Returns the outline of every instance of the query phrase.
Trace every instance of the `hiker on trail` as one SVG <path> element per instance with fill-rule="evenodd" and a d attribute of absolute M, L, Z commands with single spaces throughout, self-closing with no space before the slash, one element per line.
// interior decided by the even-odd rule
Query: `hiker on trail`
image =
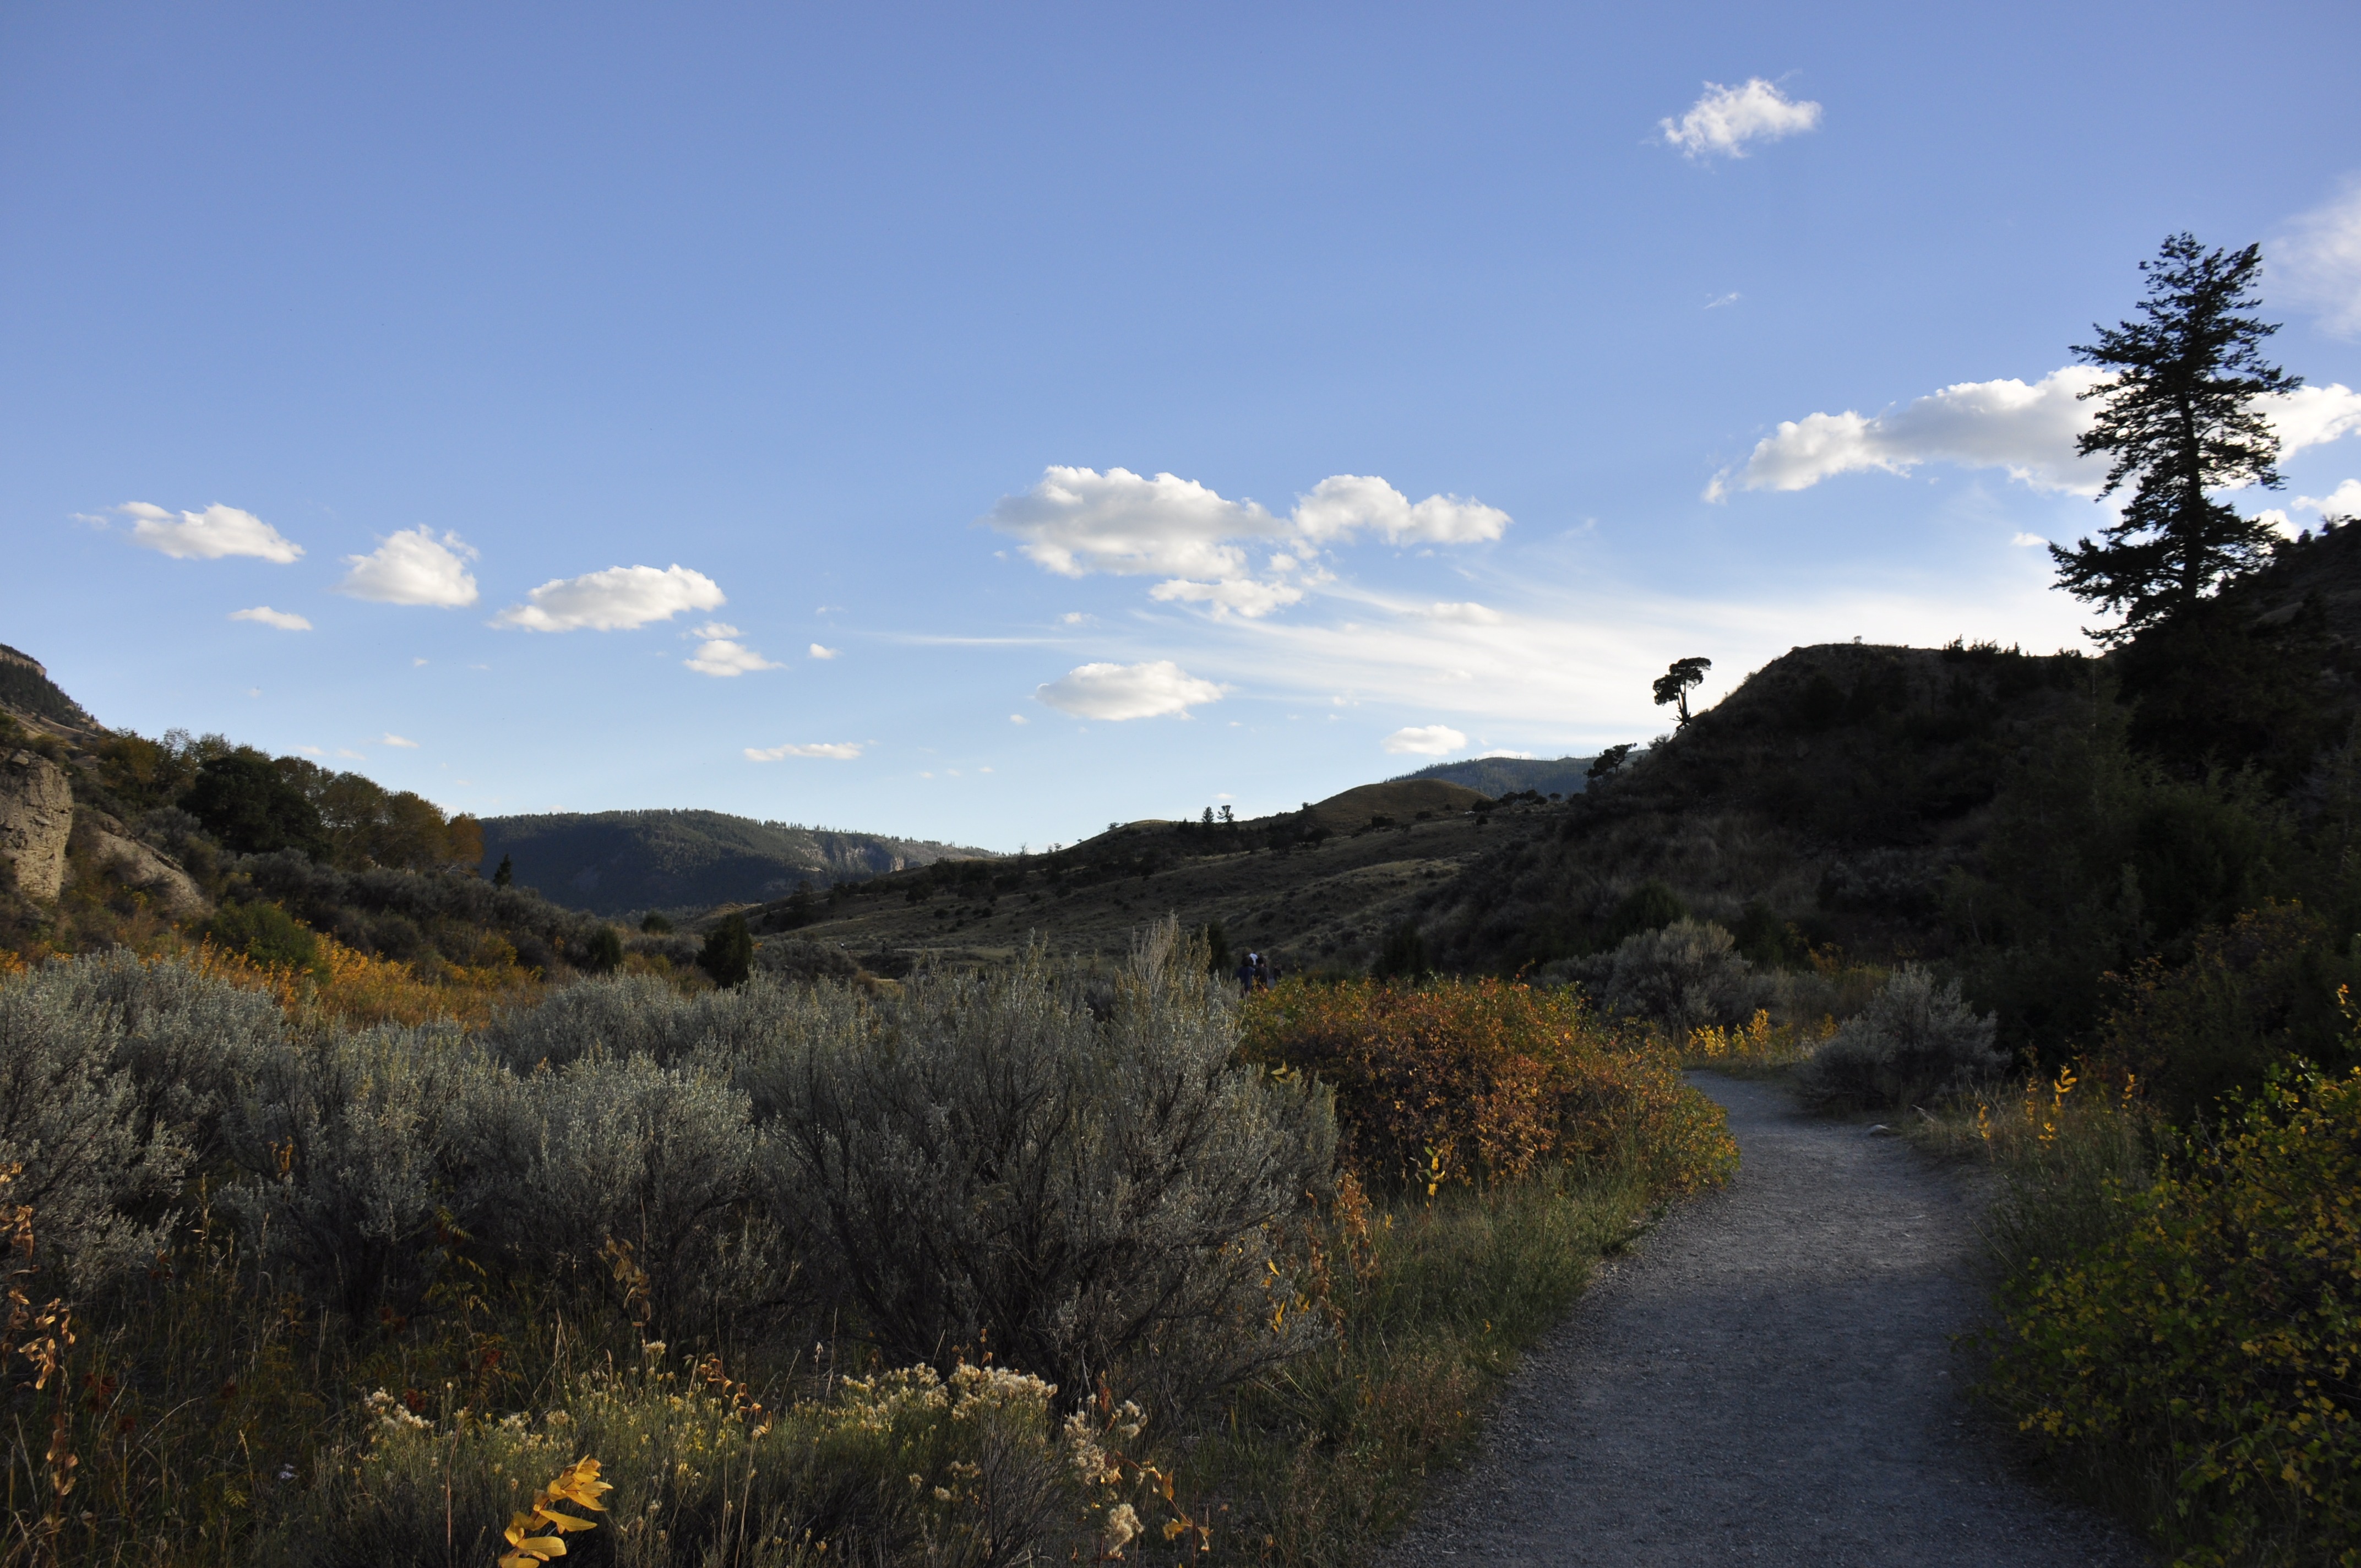
<path fill-rule="evenodd" d="M 1239 985 L 1242 996 L 1250 993 L 1255 987 L 1256 978 L 1259 959 L 1259 954 L 1248 952 L 1242 959 L 1234 976 Z"/>
<path fill-rule="evenodd" d="M 1276 982 L 1279 973 L 1267 954 L 1257 954 L 1255 958 L 1255 972 L 1254 984 L 1256 989 L 1269 990 Z"/>

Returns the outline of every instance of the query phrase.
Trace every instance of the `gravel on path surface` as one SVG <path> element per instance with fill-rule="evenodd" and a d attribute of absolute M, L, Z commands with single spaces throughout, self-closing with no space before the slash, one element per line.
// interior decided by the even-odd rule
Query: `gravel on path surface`
<path fill-rule="evenodd" d="M 2133 1536 L 2107 1519 L 2046 1495 L 2015 1473 L 1999 1438 L 1957 1392 L 1965 1371 L 1948 1337 L 1971 1326 L 1980 1304 L 1973 1198 L 1962 1181 L 1894 1138 L 1804 1113 L 1778 1087 L 1699 1073 L 1693 1081 L 1727 1108 L 1743 1164 L 1729 1189 L 1684 1206 L 1599 1274 L 1571 1318 L 1525 1358 L 1488 1430 L 1485 1451 L 1467 1473 L 1443 1485 L 1411 1530 L 1379 1559 L 1384 1568 L 1441 1564 L 1816 1564 L 2133 1565 L 2152 1561 Z"/>

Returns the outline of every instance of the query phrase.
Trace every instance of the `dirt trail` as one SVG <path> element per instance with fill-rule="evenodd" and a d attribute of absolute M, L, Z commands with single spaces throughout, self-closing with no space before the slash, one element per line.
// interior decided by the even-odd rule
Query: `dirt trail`
<path fill-rule="evenodd" d="M 1698 1085 L 1727 1107 L 1744 1163 L 1730 1189 L 1686 1206 L 1598 1277 L 1571 1319 L 1529 1355 L 1489 1431 L 1486 1453 L 1466 1475 L 1449 1482 L 1383 1564 L 1694 1564 L 1702 1563 L 2072 1565 L 2146 1563 L 2149 1556 L 2117 1526 L 2046 1497 L 2013 1474 L 1995 1437 L 1955 1393 L 1962 1370 L 1946 1337 L 1969 1326 L 1977 1308 L 1972 1201 L 1958 1181 L 1894 1139 L 1801 1113 L 1780 1089 L 1702 1074 Z"/>

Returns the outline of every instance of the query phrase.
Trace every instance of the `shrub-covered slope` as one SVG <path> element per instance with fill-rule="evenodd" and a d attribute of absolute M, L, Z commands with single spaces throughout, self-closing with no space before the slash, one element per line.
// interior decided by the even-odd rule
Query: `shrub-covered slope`
<path fill-rule="evenodd" d="M 2009 763 L 2047 742 L 2070 694 L 2096 678 L 2094 662 L 2070 655 L 2041 657 L 1993 649 L 1927 650 L 1831 643 L 1795 650 L 1765 666 L 1670 741 L 1498 846 L 1435 895 L 1423 916 L 1438 955 L 1460 966 L 1505 969 L 1595 951 L 1620 936 L 1618 911 L 1643 883 L 1660 883 L 1694 911 L 1736 928 L 1752 903 L 1824 939 L 1883 949 L 1927 943 L 1949 870 L 1971 852 Z"/>
<path fill-rule="evenodd" d="M 884 835 L 809 828 L 700 810 L 646 810 L 492 817 L 483 822 L 486 874 L 505 857 L 511 859 L 516 879 L 565 904 L 603 914 L 658 908 L 677 911 L 781 898 L 806 882 L 822 889 L 839 880 L 857 880 L 949 858 L 993 860 L 992 851 Z"/>

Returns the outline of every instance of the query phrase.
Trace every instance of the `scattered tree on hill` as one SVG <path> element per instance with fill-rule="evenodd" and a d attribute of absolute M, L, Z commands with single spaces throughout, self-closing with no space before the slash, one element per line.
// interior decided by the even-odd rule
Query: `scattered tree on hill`
<path fill-rule="evenodd" d="M 1657 678 L 1653 686 L 1653 701 L 1657 706 L 1676 705 L 1677 728 L 1686 727 L 1692 718 L 1688 704 L 1688 693 L 1702 683 L 1705 672 L 1711 668 L 1711 659 L 1703 657 L 1691 657 L 1675 660 L 1665 674 Z"/>
<path fill-rule="evenodd" d="M 1605 779 L 1618 771 L 1635 749 L 1634 745 L 1627 743 L 1606 748 L 1592 761 L 1586 772 L 1587 779 L 1594 782 Z"/>
<path fill-rule="evenodd" d="M 669 934 L 675 929 L 673 923 L 663 914 L 652 911 L 642 918 L 640 927 L 642 931 L 648 934 Z M 502 862 L 505 869 L 506 857 Z"/>
<path fill-rule="evenodd" d="M 504 854 L 492 877 L 492 883 L 495 887 L 506 888 L 512 885 L 514 873 L 511 856 Z"/>
<path fill-rule="evenodd" d="M 2097 328 L 2097 342 L 2073 347 L 2081 360 L 2114 373 L 2081 395 L 2100 400 L 2097 419 L 2077 444 L 2081 455 L 2107 454 L 2113 458 L 2102 498 L 2133 480 L 2134 496 L 2116 522 L 2101 531 L 2103 544 L 2084 537 L 2072 550 L 2051 545 L 2061 585 L 2080 598 L 2125 615 L 2123 627 L 2093 634 L 2110 643 L 2190 609 L 2224 579 L 2265 562 L 2274 535 L 2268 522 L 2241 516 L 2209 492 L 2252 484 L 2277 488 L 2279 441 L 2255 400 L 2300 388 L 2301 379 L 2263 361 L 2260 345 L 2279 328 L 2250 314 L 2262 259 L 2259 247 L 2208 251 L 2189 233 L 2167 238 L 2157 259 L 2140 263 L 2149 296 L 2137 306 L 2142 318 Z"/>
<path fill-rule="evenodd" d="M 236 853 L 266 853 L 293 848 L 317 857 L 324 851 L 326 841 L 319 811 L 297 784 L 263 754 L 247 748 L 205 761 L 180 802 L 222 846 Z"/>
<path fill-rule="evenodd" d="M 732 912 L 708 933 L 697 962 L 718 985 L 727 988 L 743 983 L 752 971 L 754 946 L 743 912 Z"/>

